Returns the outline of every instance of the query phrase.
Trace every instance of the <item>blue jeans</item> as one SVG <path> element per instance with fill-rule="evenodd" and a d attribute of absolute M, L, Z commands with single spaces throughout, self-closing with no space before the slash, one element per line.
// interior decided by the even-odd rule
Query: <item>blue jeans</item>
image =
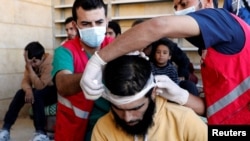
<path fill-rule="evenodd" d="M 38 90 L 33 88 L 34 102 L 32 105 L 34 119 L 33 120 L 36 131 L 41 131 L 45 133 L 46 120 L 44 108 L 45 106 L 50 105 L 57 102 L 57 94 L 56 87 L 54 86 L 48 86 L 41 90 Z M 10 130 L 11 127 L 15 122 L 22 107 L 24 106 L 25 102 L 25 92 L 21 89 L 17 91 L 15 96 L 14 97 L 4 118 L 3 130 L 4 129 Z"/>

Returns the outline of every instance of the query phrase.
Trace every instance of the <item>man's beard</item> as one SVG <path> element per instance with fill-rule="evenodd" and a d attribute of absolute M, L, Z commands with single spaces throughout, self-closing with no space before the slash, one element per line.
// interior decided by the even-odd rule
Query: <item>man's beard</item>
<path fill-rule="evenodd" d="M 131 135 L 142 135 L 142 136 L 146 134 L 148 130 L 154 123 L 153 124 L 153 119 L 155 111 L 155 102 L 150 98 L 147 99 L 149 99 L 149 103 L 148 107 L 143 116 L 143 119 L 141 120 L 139 120 L 137 124 L 132 126 L 127 125 L 127 124 L 124 120 L 120 119 L 118 115 L 111 109 L 114 116 L 115 121 L 117 126 L 121 127 L 125 132 Z"/>

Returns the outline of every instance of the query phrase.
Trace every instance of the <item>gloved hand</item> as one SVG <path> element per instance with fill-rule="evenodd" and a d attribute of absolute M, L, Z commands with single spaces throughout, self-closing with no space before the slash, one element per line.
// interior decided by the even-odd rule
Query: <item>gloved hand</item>
<path fill-rule="evenodd" d="M 139 51 L 138 50 L 131 52 L 126 55 L 138 55 L 143 58 L 147 60 L 149 60 L 149 57 L 147 56 L 146 55 L 143 51 Z"/>
<path fill-rule="evenodd" d="M 98 55 L 96 51 L 93 56 L 90 59 L 87 64 L 81 79 L 80 82 L 80 86 L 86 98 L 90 100 L 95 100 L 99 98 L 101 96 L 105 89 L 104 90 L 104 85 L 102 82 L 102 74 L 103 69 L 106 64 L 99 55 Z"/>
<path fill-rule="evenodd" d="M 143 51 L 140 51 L 140 56 L 145 59 L 149 61 L 149 57 L 147 56 L 146 55 Z"/>
<path fill-rule="evenodd" d="M 177 103 L 181 105 L 182 105 L 186 104 L 188 99 L 189 95 L 188 91 L 181 88 L 167 76 L 165 75 L 157 75 L 155 76 L 156 88 L 156 93 L 161 96 L 169 100 Z"/>

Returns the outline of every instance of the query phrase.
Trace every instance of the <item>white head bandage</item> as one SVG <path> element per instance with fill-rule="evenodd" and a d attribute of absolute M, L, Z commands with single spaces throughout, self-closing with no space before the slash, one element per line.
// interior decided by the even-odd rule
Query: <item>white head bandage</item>
<path fill-rule="evenodd" d="M 149 90 L 155 86 L 154 79 L 153 75 L 151 73 L 150 77 L 147 82 L 143 89 L 138 93 L 135 94 L 130 96 L 119 96 L 112 94 L 106 87 L 106 90 L 105 94 L 102 95 L 103 97 L 112 103 L 116 105 L 121 105 L 125 104 L 130 103 L 139 99 L 146 95 Z"/>

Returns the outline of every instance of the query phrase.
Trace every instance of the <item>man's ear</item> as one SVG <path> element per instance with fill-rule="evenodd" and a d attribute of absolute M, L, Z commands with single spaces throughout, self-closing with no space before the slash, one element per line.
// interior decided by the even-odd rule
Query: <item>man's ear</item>
<path fill-rule="evenodd" d="M 77 32 L 77 36 L 80 36 L 80 33 L 79 33 L 76 21 L 72 21 L 72 24 L 74 28 L 75 28 Z"/>
<path fill-rule="evenodd" d="M 108 28 L 108 25 L 109 21 L 112 21 L 108 19 L 110 18 L 105 17 L 107 18 L 105 18 L 106 22 L 106 28 Z"/>
<path fill-rule="evenodd" d="M 152 95 L 151 93 L 151 97 L 155 102 L 156 94 L 156 88 L 157 87 L 153 88 Z"/>
<path fill-rule="evenodd" d="M 72 21 L 72 25 L 77 29 L 77 25 L 76 21 Z"/>
<path fill-rule="evenodd" d="M 46 57 L 45 53 L 44 53 L 41 59 L 42 62 Z"/>
<path fill-rule="evenodd" d="M 213 0 L 205 0 L 204 7 L 207 8 L 214 8 Z"/>

